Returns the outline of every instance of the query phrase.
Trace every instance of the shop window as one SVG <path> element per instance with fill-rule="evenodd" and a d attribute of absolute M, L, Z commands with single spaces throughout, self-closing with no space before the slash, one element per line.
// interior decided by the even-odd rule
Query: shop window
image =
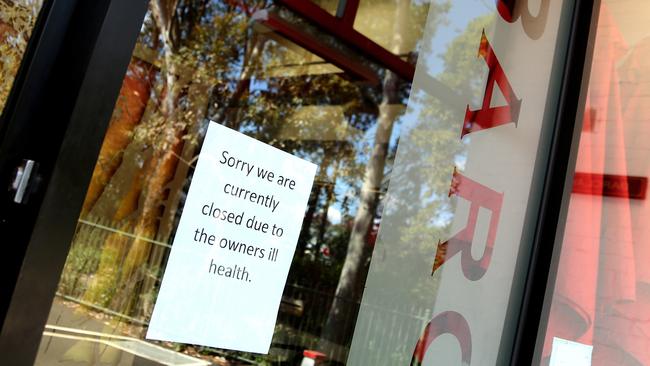
<path fill-rule="evenodd" d="M 551 69 L 562 54 L 566 6 L 556 1 L 538 16 L 527 16 L 524 25 L 500 14 L 496 4 L 483 1 L 349 0 L 341 11 L 336 2 L 295 0 L 217 1 L 151 1 L 99 154 L 35 364 L 77 363 L 84 364 L 264 364 L 390 365 L 498 362 L 502 338 L 508 340 L 518 313 L 508 312 L 522 297 L 517 289 L 518 262 L 530 253 L 528 215 L 539 202 L 535 178 L 546 165 L 548 142 L 542 138 L 554 126 L 556 94 L 548 92 L 561 76 Z M 263 331 L 271 333 L 269 352 L 208 344 L 199 337 L 177 342 L 173 334 L 146 338 L 159 308 L 189 300 L 182 289 L 228 272 L 211 261 L 225 253 L 206 227 L 186 242 L 177 240 L 187 217 L 194 187 L 215 130 L 245 142 L 235 147 L 249 153 L 261 145 L 273 152 L 272 165 L 299 158 L 315 165 L 315 177 L 299 219 L 276 218 L 298 233 L 288 252 L 295 249 L 275 304 L 264 287 L 244 298 L 235 297 L 247 284 L 227 293 L 212 287 L 229 280 L 249 280 L 249 270 L 209 281 L 209 301 L 241 304 L 251 315 L 272 304 L 277 317 L 235 340 L 241 343 Z M 176 301 L 159 300 L 177 248 L 191 247 L 205 251 L 205 267 L 185 268 L 194 274 L 173 279 L 180 290 Z M 201 333 L 223 334 L 222 325 L 204 321 L 211 311 L 192 306 L 164 318 L 163 322 Z M 275 254 L 272 237 L 253 246 L 234 243 L 247 256 L 261 248 Z M 242 172 L 252 165 L 223 156 L 223 162 Z M 231 316 L 250 328 L 252 317 L 236 308 Z M 206 205 L 202 215 L 211 215 L 226 199 Z M 253 222 L 250 227 L 263 231 L 263 223 Z M 222 216 L 235 225 L 238 216 Z M 244 211 L 244 204 L 232 204 L 235 209 Z M 283 179 L 283 189 L 293 186 Z"/>
<path fill-rule="evenodd" d="M 373 245 L 381 218 L 380 213 L 399 134 L 399 120 L 404 113 L 411 80 L 401 78 L 364 53 L 335 35 L 322 31 L 309 19 L 266 1 L 249 2 L 231 1 L 179 1 L 171 20 L 152 2 L 126 74 L 88 190 L 36 364 L 48 364 L 73 360 L 89 364 L 114 357 L 128 363 L 147 358 L 161 363 L 173 361 L 246 362 L 300 364 L 307 350 L 321 351 L 321 335 L 329 331 L 331 340 L 348 348 Z M 278 309 L 272 344 L 267 356 L 197 345 L 154 342 L 171 350 L 154 356 L 148 355 L 156 346 L 144 339 L 193 175 L 210 120 L 318 165 L 295 248 L 295 253 Z M 343 264 L 353 245 L 365 252 L 348 276 L 350 287 L 339 286 Z M 386 23 L 370 32 L 406 35 L 424 27 L 424 17 L 403 30 Z M 129 336 L 136 349 L 126 351 L 118 344 Z M 402 45 L 406 53 L 417 53 L 416 42 Z M 398 7 L 386 10 L 383 17 L 401 16 Z M 326 355 L 332 361 L 344 362 L 345 353 Z M 334 2 L 323 1 L 313 3 L 331 11 Z"/>

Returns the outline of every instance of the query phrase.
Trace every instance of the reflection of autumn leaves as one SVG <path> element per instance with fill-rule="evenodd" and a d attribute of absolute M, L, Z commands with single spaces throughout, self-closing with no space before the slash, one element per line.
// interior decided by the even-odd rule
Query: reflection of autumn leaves
<path fill-rule="evenodd" d="M 132 142 L 133 130 L 141 122 L 150 93 L 149 75 L 137 60 L 130 65 L 119 96 L 114 113 L 103 143 L 82 210 L 82 218 L 88 216 L 95 207 L 94 216 L 109 218 L 109 225 L 114 226 L 121 232 L 131 232 L 133 228 L 131 215 L 137 210 L 139 198 L 143 187 L 144 169 L 134 169 L 129 181 L 125 182 L 116 182 L 116 172 L 122 165 L 124 155 L 127 148 Z M 103 305 L 108 305 L 114 293 L 117 281 L 121 276 L 123 258 L 132 239 L 122 234 L 115 232 L 108 235 L 103 244 L 97 270 L 90 283 L 84 296 L 84 300 Z M 113 210 L 107 210 L 98 203 L 103 194 L 111 197 L 114 204 Z M 114 187 L 113 192 L 106 187 L 110 185 L 117 186 L 124 185 L 123 192 Z M 96 229 L 86 233 L 89 237 L 95 234 Z"/>
<path fill-rule="evenodd" d="M 0 59 L 0 111 L 3 109 L 19 67 L 38 14 L 41 7 L 40 1 L 36 1 L 28 7 L 8 0 L 4 0 L 0 2 L 0 55 L 3 55 Z"/>
<path fill-rule="evenodd" d="M 448 241 L 443 242 L 438 239 L 438 243 L 431 274 L 433 276 L 437 269 L 440 268 L 445 261 L 448 247 Z M 452 178 L 449 190 L 448 197 L 458 194 L 461 181 L 456 167 L 454 167 Z"/>
<path fill-rule="evenodd" d="M 132 140 L 133 130 L 140 122 L 146 107 L 150 92 L 149 78 L 153 75 L 148 75 L 149 71 L 144 63 L 134 60 L 130 65 L 122 86 L 112 119 L 103 142 L 82 209 L 82 217 L 87 214 L 97 201 L 121 163 L 124 152 Z M 127 215 L 122 213 L 120 219 Z"/>
<path fill-rule="evenodd" d="M 188 164 L 179 165 L 179 158 L 187 162 L 192 158 L 197 143 L 185 137 L 197 135 L 198 122 L 203 119 L 210 94 L 210 87 L 199 75 L 202 70 L 185 66 L 175 47 L 165 44 L 163 55 L 147 62 L 134 58 L 127 72 L 118 101 L 99 156 L 82 210 L 82 218 L 108 220 L 109 229 L 113 230 L 99 246 L 99 260 L 83 295 L 84 301 L 109 307 L 121 313 L 147 315 L 146 309 L 142 309 L 142 298 L 153 294 L 158 280 L 157 271 L 161 265 L 168 249 L 165 244 L 171 234 L 177 204 L 190 169 Z M 86 228 L 86 233 L 76 236 L 75 245 L 91 239 L 98 233 Z M 158 24 L 170 25 L 158 15 L 153 17 L 160 32 L 167 32 Z M 160 4 L 152 4 L 151 13 L 158 13 Z M 169 37 L 162 37 L 162 42 L 170 42 Z M 135 56 L 147 53 L 136 50 Z M 151 65 L 162 63 L 160 68 Z"/>
<path fill-rule="evenodd" d="M 134 55 L 142 55 L 149 62 L 133 61 L 126 76 L 113 119 L 106 136 L 88 192 L 82 216 L 108 218 L 116 232 L 110 234 L 102 244 L 99 263 L 83 296 L 85 301 L 106 306 L 123 314 L 149 316 L 145 301 L 154 294 L 159 278 L 158 270 L 168 252 L 167 242 L 173 230 L 176 209 L 189 175 L 189 162 L 195 154 L 199 122 L 204 119 L 213 84 L 222 82 L 196 64 L 201 62 L 192 47 L 213 47 L 204 45 L 214 30 L 214 24 L 210 23 L 204 30 L 200 24 L 207 5 L 188 9 L 193 15 L 185 19 L 183 13 L 170 11 L 181 4 L 171 1 L 151 1 L 150 6 L 153 45 L 142 40 Z M 254 46 L 247 56 L 239 82 L 224 106 L 232 108 L 248 88 L 252 61 L 257 59 L 260 48 Z M 176 27 L 189 27 L 197 38 L 179 39 Z M 221 108 L 219 121 L 227 120 L 231 123 L 236 119 Z M 223 21 L 247 25 L 226 16 Z M 217 48 L 212 51 L 215 56 L 222 57 L 221 51 Z M 149 53 L 152 59 L 147 58 L 147 46 L 157 51 Z M 244 34 L 235 31 L 235 36 L 240 37 Z M 153 71 L 153 64 L 161 66 Z M 186 164 L 178 164 L 181 158 Z M 217 29 L 231 29 L 225 26 Z"/>
<path fill-rule="evenodd" d="M 446 259 L 446 255 L 448 246 L 448 242 L 443 242 L 440 240 L 438 240 L 438 243 L 434 261 L 431 274 L 433 276 L 437 269 L 440 268 L 445 261 Z"/>
<path fill-rule="evenodd" d="M 448 196 L 449 197 L 458 193 L 460 182 L 461 181 L 458 175 L 457 169 L 458 168 L 454 167 L 452 178 L 449 191 Z"/>

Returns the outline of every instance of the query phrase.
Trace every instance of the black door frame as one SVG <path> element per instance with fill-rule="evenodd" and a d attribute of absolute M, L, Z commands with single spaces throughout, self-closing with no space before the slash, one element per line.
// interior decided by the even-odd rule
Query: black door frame
<path fill-rule="evenodd" d="M 71 241 L 84 197 L 114 105 L 146 11 L 148 0 L 47 0 L 0 122 L 0 184 L 9 186 L 16 168 L 25 158 L 38 162 L 37 183 L 26 204 L 18 204 L 13 201 L 13 192 L 5 191 L 0 200 L 0 232 L 4 245 L 0 263 L 7 274 L 0 279 L 0 357 L 6 364 L 29 366 L 33 364 Z M 576 0 L 572 18 L 555 128 L 551 140 L 550 155 L 542 189 L 542 199 L 524 289 L 524 293 L 510 365 L 527 365 L 535 362 L 534 356 L 540 325 L 545 326 L 548 315 L 548 289 L 553 287 L 559 249 L 543 243 L 554 243 L 563 230 L 577 148 L 584 97 L 581 93 L 587 80 L 600 0 Z"/>
<path fill-rule="evenodd" d="M 551 132 L 549 153 L 541 190 L 541 199 L 533 236 L 531 254 L 527 261 L 517 264 L 527 266 L 521 306 L 518 310 L 519 317 L 510 361 L 510 365 L 539 365 L 542 357 L 541 353 L 550 311 L 550 304 L 553 294 L 572 187 L 580 137 L 582 128 L 587 88 L 589 81 L 597 26 L 601 0 L 576 0 L 569 29 L 566 57 L 561 68 L 563 74 L 559 88 L 559 94 L 555 124 Z"/>
<path fill-rule="evenodd" d="M 0 230 L 3 245 L 0 263 L 4 270 L 0 282 L 0 358 L 5 365 L 32 365 L 35 357 L 60 275 L 70 246 L 70 241 L 107 125 L 146 11 L 148 0 L 46 0 L 35 29 L 0 124 L 0 183 L 3 187 L 3 196 L 0 200 Z M 36 161 L 38 168 L 31 181 L 32 192 L 25 203 L 14 203 L 14 193 L 4 188 L 10 186 L 14 172 L 24 159 Z"/>

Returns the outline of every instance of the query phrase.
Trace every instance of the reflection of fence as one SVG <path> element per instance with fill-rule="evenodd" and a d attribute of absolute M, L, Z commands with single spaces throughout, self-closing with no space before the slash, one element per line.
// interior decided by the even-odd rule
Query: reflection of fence
<path fill-rule="evenodd" d="M 364 305 L 364 314 L 367 321 L 356 324 L 355 332 L 356 336 L 361 338 L 360 344 L 365 344 L 363 364 L 374 365 L 408 364 L 417 339 L 431 317 L 431 310 L 414 305 L 406 306 L 392 306 L 387 303 L 384 307 Z M 318 349 L 321 331 L 327 319 L 334 297 L 332 293 L 321 291 L 315 288 L 293 285 L 287 285 L 284 292 L 283 301 L 288 309 L 294 309 L 302 306 L 303 313 L 291 312 L 280 312 L 278 319 L 278 326 L 280 330 L 288 325 L 293 331 L 294 338 L 282 338 L 287 335 L 279 331 L 274 338 L 274 345 L 284 346 L 290 344 L 296 349 Z M 347 304 L 356 311 L 360 303 L 348 302 Z M 397 359 L 405 354 L 409 355 L 406 360 Z M 352 316 L 348 321 L 356 322 L 356 316 Z M 349 349 L 350 344 L 344 344 L 345 349 Z"/>
<path fill-rule="evenodd" d="M 278 331 L 273 343 L 297 345 L 305 349 L 314 348 L 318 346 L 318 342 L 319 336 L 329 314 L 329 311 L 334 298 L 333 290 L 328 291 L 324 291 L 320 284 L 316 284 L 311 287 L 307 287 L 298 285 L 287 284 L 284 291 L 280 310 L 278 317 Z M 300 311 L 291 311 L 294 310 L 300 309 Z"/>
<path fill-rule="evenodd" d="M 64 269 L 59 286 L 58 292 L 69 299 L 97 309 L 105 313 L 118 314 L 123 318 L 140 323 L 146 322 L 151 313 L 161 275 L 161 258 L 166 258 L 172 246 L 156 237 L 152 239 L 137 236 L 131 233 L 129 227 L 120 227 L 120 223 L 113 222 L 103 219 L 93 219 L 92 221 L 80 220 L 76 232 Z M 135 242 L 148 246 L 148 258 L 128 273 L 123 272 L 129 253 Z"/>
<path fill-rule="evenodd" d="M 111 353 L 112 357 L 124 360 L 133 357 L 132 361 L 134 365 L 198 366 L 209 366 L 213 363 L 174 351 L 131 337 L 117 335 L 110 333 L 93 331 L 47 324 L 43 333 L 44 340 L 52 350 L 61 349 L 66 350 L 83 348 L 86 356 L 91 354 L 90 359 L 100 360 L 104 354 Z M 41 356 L 41 364 L 48 364 L 52 362 L 59 363 L 60 359 L 55 361 L 53 357 L 66 358 L 61 355 L 53 356 L 44 352 Z"/>
<path fill-rule="evenodd" d="M 171 246 L 162 240 L 138 238 L 126 230 L 118 230 L 116 224 L 99 220 L 92 222 L 81 219 L 59 285 L 59 295 L 68 300 L 76 302 L 119 320 L 146 326 L 150 317 L 162 274 L 160 258 L 167 258 Z M 315 283 L 305 286 L 288 283 L 284 290 L 271 352 L 278 360 L 283 359 L 289 365 L 301 358 L 303 349 L 318 349 L 322 331 L 327 321 L 334 298 L 334 289 L 331 283 Z M 405 308 L 382 303 L 382 307 L 364 307 L 364 313 L 367 320 L 357 325 L 356 335 L 362 337 L 367 348 L 367 365 L 396 364 L 385 359 L 387 345 L 401 345 L 405 354 L 411 352 L 414 346 L 410 340 L 422 330 L 430 318 L 430 310 L 415 307 Z M 122 277 L 122 264 L 134 240 L 144 241 L 152 247 L 150 256 L 157 256 L 155 261 L 147 260 L 129 276 Z M 347 308 L 344 315 L 348 326 L 350 322 L 355 322 L 359 303 L 343 299 L 342 307 Z"/>
<path fill-rule="evenodd" d="M 357 345 L 363 349 L 355 351 L 363 355 L 363 363 L 369 365 L 384 365 L 388 366 L 409 364 L 416 342 L 424 328 L 431 318 L 431 309 L 419 307 L 413 305 L 405 306 L 384 306 L 380 307 L 369 305 L 364 305 L 364 321 L 356 324 L 355 335 L 358 339 Z"/>

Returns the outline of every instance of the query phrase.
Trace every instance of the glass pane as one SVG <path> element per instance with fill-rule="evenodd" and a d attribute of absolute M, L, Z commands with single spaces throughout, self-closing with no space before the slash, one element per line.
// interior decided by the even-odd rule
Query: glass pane
<path fill-rule="evenodd" d="M 525 27 L 515 19 L 504 20 L 493 4 L 482 1 L 362 1 L 353 23 L 345 24 L 332 16 L 328 28 L 306 14 L 299 15 L 270 1 L 214 1 L 151 1 L 97 161 L 35 364 L 188 365 L 219 364 L 310 365 L 317 361 L 331 365 L 432 363 L 455 364 L 458 347 L 452 336 L 435 343 L 429 335 L 441 315 L 454 311 L 461 316 L 445 324 L 452 326 L 468 322 L 475 339 L 472 364 L 496 364 L 500 342 L 508 342 L 510 323 L 518 314 L 505 314 L 510 301 L 517 301 L 515 264 L 530 251 L 523 220 L 540 199 L 534 194 L 536 166 L 546 166 L 544 131 L 553 126 L 556 95 L 548 90 L 558 77 L 551 70 L 556 57 L 562 57 L 563 33 L 560 20 L 567 13 L 560 1 L 527 18 Z M 242 154 L 263 143 L 316 165 L 316 175 L 299 223 L 277 216 L 279 223 L 296 231 L 295 250 L 272 323 L 269 353 L 243 352 L 241 348 L 212 346 L 200 340 L 187 343 L 145 338 L 171 269 L 176 249 L 201 244 L 208 262 L 234 250 L 218 247 L 198 230 L 194 239 L 177 241 L 192 211 L 193 193 L 205 163 L 215 172 L 207 157 L 216 123 L 217 129 L 242 142 Z M 191 275 L 171 280 L 189 288 L 204 283 L 216 306 L 242 301 L 235 293 L 251 287 L 244 280 L 234 292 L 218 291 L 220 286 L 233 278 L 206 277 L 211 264 L 187 269 Z M 192 308 L 163 320 L 193 330 L 215 334 L 224 331 Z M 266 308 L 270 302 L 265 287 L 242 303 Z M 461 269 L 459 249 L 475 259 Z M 233 311 L 232 317 L 248 327 L 246 314 Z M 268 329 L 260 325 L 247 338 L 255 338 Z M 249 166 L 233 160 L 231 167 L 243 172 Z M 270 241 L 260 240 L 257 246 L 270 251 Z M 250 216 L 246 205 L 232 206 Z M 225 198 L 211 202 L 218 207 L 227 203 Z M 178 304 L 189 299 L 179 292 Z"/>
<path fill-rule="evenodd" d="M 219 362 L 300 364 L 304 350 L 319 349 L 320 336 L 331 321 L 339 326 L 331 309 L 348 246 L 368 247 L 376 235 L 386 176 L 393 161 L 398 134 L 399 117 L 403 114 L 410 85 L 330 36 L 324 45 L 356 63 L 352 66 L 376 72 L 379 82 L 374 84 L 345 73 L 330 54 L 317 54 L 296 44 L 265 23 L 252 21 L 256 11 L 270 7 L 270 2 L 236 6 L 231 1 L 178 2 L 171 39 L 163 37 L 157 8 L 152 5 L 144 21 L 91 181 L 36 364 L 49 365 L 56 362 L 139 364 L 144 358 L 157 363 Z M 158 291 L 210 119 L 319 166 L 307 205 L 295 253 L 280 304 L 272 343 L 268 356 L 195 345 L 144 340 Z M 318 30 L 302 22 L 299 29 L 307 36 L 323 37 Z M 362 272 L 352 282 L 356 288 L 364 282 L 367 259 L 358 264 Z M 346 294 L 346 303 L 358 304 L 362 293 Z M 350 337 L 353 328 L 348 327 L 340 337 Z M 295 21 L 290 14 L 281 14 L 287 22 Z M 371 164 L 376 173 L 368 177 L 367 172 Z M 364 185 L 373 188 L 362 195 Z M 381 145 L 380 153 L 370 153 Z"/>
<path fill-rule="evenodd" d="M 648 145 L 650 116 L 647 102 L 649 81 L 647 56 L 650 49 L 650 27 L 642 25 L 650 14 L 650 4 L 645 1 L 604 0 L 601 4 L 582 130 L 580 136 L 577 161 L 556 282 L 552 302 L 548 328 L 540 330 L 545 334 L 542 365 L 650 365 L 648 318 L 650 311 L 650 238 L 649 224 L 650 202 L 647 197 L 648 163 Z"/>
<path fill-rule="evenodd" d="M 424 28 L 417 25 L 424 23 L 427 19 L 427 15 L 440 16 L 441 20 L 447 12 L 449 4 L 445 2 L 425 1 L 415 1 L 411 2 L 403 1 L 398 2 L 390 0 L 360 0 L 354 24 L 354 29 L 368 36 L 375 43 L 404 57 L 408 56 L 408 50 L 412 50 L 421 39 Z M 398 20 L 392 14 L 396 14 L 396 6 L 400 7 L 399 14 L 405 18 L 399 21 L 406 22 L 402 36 L 397 38 L 391 30 L 391 24 Z M 481 10 L 486 10 L 491 7 L 483 6 Z M 433 7 L 435 11 L 429 12 L 429 7 Z M 429 19 L 429 25 L 433 23 L 433 19 Z"/>
<path fill-rule="evenodd" d="M 402 119 L 400 142 L 392 170 L 379 233 L 374 249 L 348 362 L 352 365 L 509 365 L 514 333 L 520 308 L 525 265 L 517 268 L 517 263 L 528 263 L 540 194 L 541 181 L 548 155 L 548 135 L 554 123 L 559 77 L 552 65 L 556 58 L 563 59 L 567 29 L 563 27 L 570 7 L 560 2 L 518 2 L 510 18 L 481 1 L 465 1 L 446 4 L 431 3 L 416 72 L 406 113 Z M 367 0 L 379 9 L 382 2 Z"/>
<path fill-rule="evenodd" d="M 43 0 L 6 0 L 0 2 L 0 56 L 0 98 L 0 111 L 3 110 L 17 72 L 21 62 L 36 21 L 38 15 L 42 6 Z"/>
<path fill-rule="evenodd" d="M 339 0 L 310 0 L 325 10 L 332 15 L 336 15 L 337 10 L 339 5 Z"/>

